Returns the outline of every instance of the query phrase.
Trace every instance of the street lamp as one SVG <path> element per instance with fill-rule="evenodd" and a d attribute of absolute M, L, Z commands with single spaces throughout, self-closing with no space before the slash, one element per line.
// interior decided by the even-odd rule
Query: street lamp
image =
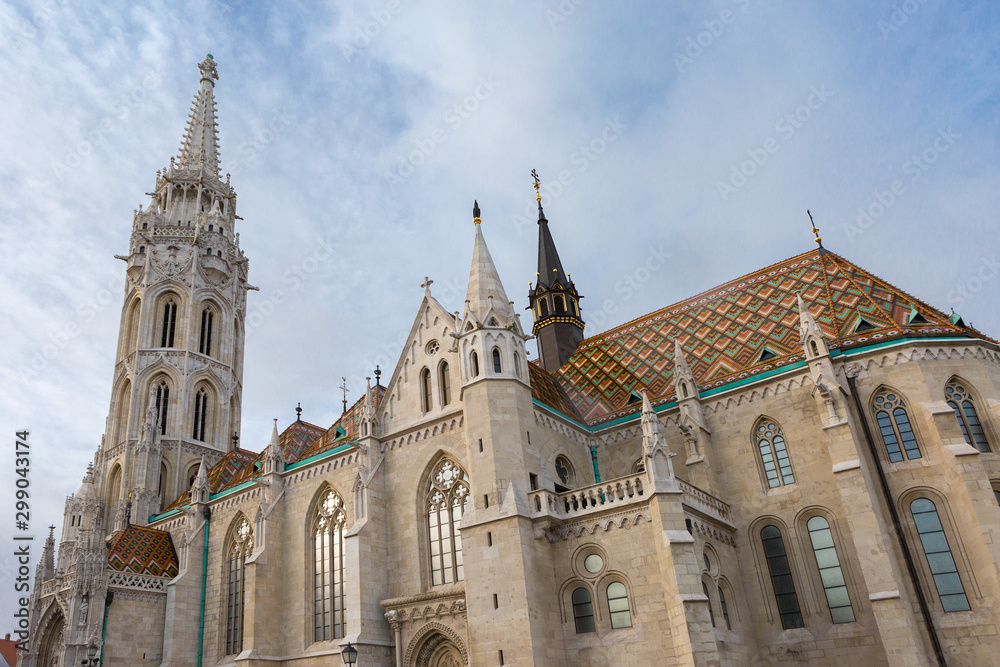
<path fill-rule="evenodd" d="M 87 648 L 87 658 L 81 662 L 84 667 L 95 667 L 100 664 L 100 659 L 96 657 L 98 650 L 98 648 L 95 643 L 91 642 Z"/>
<path fill-rule="evenodd" d="M 344 664 L 352 665 L 357 664 L 358 650 L 352 646 L 350 642 L 348 642 L 347 646 L 342 649 L 342 656 Z"/>

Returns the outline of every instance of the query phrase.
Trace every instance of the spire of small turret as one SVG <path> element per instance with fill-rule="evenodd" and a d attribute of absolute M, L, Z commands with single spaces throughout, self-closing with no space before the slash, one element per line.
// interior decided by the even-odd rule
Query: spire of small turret
<path fill-rule="evenodd" d="M 181 169 L 204 169 L 214 177 L 219 178 L 219 153 L 217 137 L 216 108 L 214 97 L 214 81 L 218 80 L 217 67 L 212 55 L 208 55 L 198 66 L 201 72 L 200 87 L 195 97 L 179 156 L 178 165 Z"/>
<path fill-rule="evenodd" d="M 476 233 L 466 299 L 468 307 L 476 318 L 481 321 L 492 308 L 499 315 L 512 319 L 514 314 L 483 235 L 478 203 L 474 205 L 474 218 Z"/>
<path fill-rule="evenodd" d="M 207 467 L 205 457 L 203 454 L 198 471 L 191 488 L 191 501 L 197 503 L 206 503 L 210 500 L 211 490 L 207 473 Z"/>
<path fill-rule="evenodd" d="M 264 472 L 268 474 L 270 473 L 281 472 L 284 470 L 285 460 L 283 451 L 280 445 L 280 437 L 278 431 L 277 424 L 278 420 L 274 419 L 272 434 L 270 442 L 264 454 Z"/>
<path fill-rule="evenodd" d="M 698 389 L 697 382 L 686 360 L 683 347 L 679 340 L 675 339 L 675 347 L 673 361 L 674 368 L 673 381 L 678 400 L 683 400 L 698 395 Z"/>
<path fill-rule="evenodd" d="M 563 286 L 568 286 L 570 282 L 563 268 L 542 207 L 540 192 L 540 181 L 536 170 L 532 170 L 539 216 L 538 220 L 539 232 L 538 255 L 537 286 L 548 288 L 557 283 Z"/>

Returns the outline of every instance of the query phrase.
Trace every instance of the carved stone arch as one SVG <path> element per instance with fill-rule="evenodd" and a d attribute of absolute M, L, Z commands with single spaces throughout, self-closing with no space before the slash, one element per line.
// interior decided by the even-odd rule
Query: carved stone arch
<path fill-rule="evenodd" d="M 431 658 L 436 657 L 446 642 L 450 642 L 459 653 L 462 666 L 469 665 L 469 656 L 465 643 L 455 630 L 438 622 L 429 622 L 418 630 L 404 652 L 403 667 L 432 667 Z"/>
<path fill-rule="evenodd" d="M 62 602 L 58 598 L 54 598 L 41 616 L 35 634 L 38 639 L 35 646 L 41 665 L 62 665 L 63 649 L 65 644 L 64 631 L 68 616 Z"/>
<path fill-rule="evenodd" d="M 116 506 L 121 494 L 121 486 L 123 483 L 123 467 L 121 463 L 116 461 L 112 466 L 109 472 L 107 488 L 105 488 L 106 500 L 106 505 L 111 512 Z M 114 493 L 116 484 L 119 486 L 118 493 Z"/>
<path fill-rule="evenodd" d="M 325 499 L 328 493 L 332 492 L 336 497 L 340 499 L 341 506 L 346 510 L 347 505 L 344 502 L 344 497 L 333 485 L 326 481 L 320 483 L 309 502 L 305 516 L 304 529 L 307 535 L 311 535 L 321 502 Z"/>
<path fill-rule="evenodd" d="M 193 298 L 198 305 L 200 310 L 206 306 L 214 307 L 219 314 L 227 320 L 234 315 L 233 311 L 229 304 L 227 297 L 222 291 L 214 287 L 202 287 L 195 292 Z"/>

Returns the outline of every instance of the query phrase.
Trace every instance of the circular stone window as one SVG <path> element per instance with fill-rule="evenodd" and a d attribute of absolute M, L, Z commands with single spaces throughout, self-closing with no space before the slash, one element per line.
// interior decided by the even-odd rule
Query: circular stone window
<path fill-rule="evenodd" d="M 436 340 L 432 340 L 426 344 L 425 350 L 428 355 L 432 355 L 436 354 L 439 350 L 439 342 Z"/>
<path fill-rule="evenodd" d="M 584 568 L 588 573 L 595 574 L 599 573 L 604 567 L 604 560 L 599 554 L 589 554 L 584 561 Z"/>

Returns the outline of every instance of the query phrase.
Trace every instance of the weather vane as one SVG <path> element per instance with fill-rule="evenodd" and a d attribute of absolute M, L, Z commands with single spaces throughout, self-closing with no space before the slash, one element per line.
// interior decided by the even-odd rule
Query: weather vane
<path fill-rule="evenodd" d="M 342 399 L 343 407 L 343 413 L 346 413 L 347 405 L 347 396 L 348 388 L 346 384 L 346 377 L 342 377 L 343 384 L 339 387 L 343 393 L 343 401 Z"/>
<path fill-rule="evenodd" d="M 534 181 L 534 185 L 533 186 L 536 192 L 536 201 L 541 201 L 540 192 L 540 179 L 535 169 L 531 170 L 531 175 Z"/>

